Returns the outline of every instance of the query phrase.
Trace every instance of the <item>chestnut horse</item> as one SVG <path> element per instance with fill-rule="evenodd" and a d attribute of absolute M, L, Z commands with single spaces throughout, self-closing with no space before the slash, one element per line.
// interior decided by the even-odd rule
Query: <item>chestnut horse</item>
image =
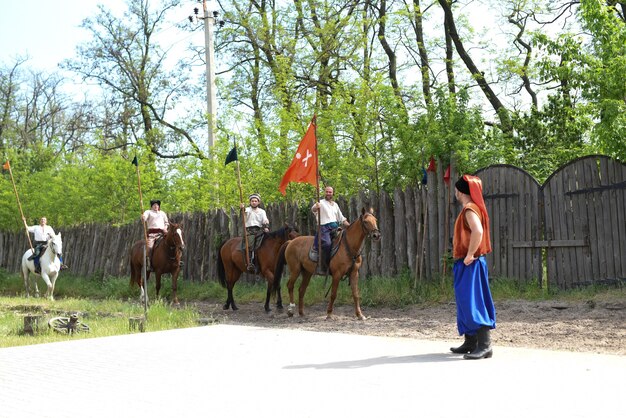
<path fill-rule="evenodd" d="M 156 297 L 158 298 L 161 286 L 161 278 L 162 274 L 170 273 L 172 278 L 172 290 L 173 296 L 172 300 L 174 304 L 179 304 L 177 297 L 177 280 L 180 270 L 180 263 L 183 249 L 186 247 L 183 238 L 182 226 L 174 223 L 170 223 L 167 232 L 163 238 L 155 242 L 152 254 L 152 264 L 156 279 Z M 141 301 L 145 296 L 147 299 L 147 289 L 144 290 L 142 282 L 141 273 L 144 262 L 144 254 L 143 249 L 145 241 L 141 240 L 134 243 L 130 252 L 130 261 L 131 275 L 130 284 L 136 283 L 141 288 Z M 147 271 L 146 276 L 146 284 L 150 276 L 151 271 Z"/>
<path fill-rule="evenodd" d="M 333 306 L 337 295 L 337 291 L 340 280 L 345 276 L 349 276 L 349 281 L 355 306 L 355 313 L 358 319 L 365 319 L 360 308 L 360 299 L 358 287 L 359 271 L 362 261 L 361 253 L 365 238 L 369 237 L 376 242 L 382 238 L 377 226 L 377 220 L 371 209 L 367 211 L 363 208 L 361 216 L 347 227 L 341 236 L 337 253 L 331 258 L 329 269 L 332 276 L 332 291 L 327 310 L 327 319 L 332 318 Z M 299 296 L 298 311 L 300 316 L 304 316 L 304 296 L 312 275 L 316 272 L 317 263 L 309 259 L 309 252 L 314 240 L 314 236 L 301 236 L 284 244 L 280 250 L 275 271 L 276 279 L 274 283 L 275 289 L 280 293 L 280 282 L 285 263 L 289 265 L 290 277 L 287 285 L 289 292 L 290 303 L 287 314 L 292 317 L 295 306 L 293 291 L 295 282 L 300 274 L 302 274 L 302 281 L 299 288 Z"/>
<path fill-rule="evenodd" d="M 240 277 L 242 272 L 246 271 L 246 259 L 242 245 L 242 237 L 234 237 L 222 243 L 218 256 L 218 263 L 217 268 L 219 281 L 223 287 L 227 289 L 228 293 L 226 302 L 222 309 L 227 310 L 231 307 L 233 311 L 238 310 L 233 297 L 233 287 Z M 274 280 L 274 272 L 276 256 L 280 248 L 287 240 L 300 236 L 295 228 L 286 223 L 283 227 L 275 231 L 264 234 L 263 240 L 260 246 L 256 251 L 256 256 L 260 269 L 260 274 L 267 280 L 267 293 L 264 307 L 266 312 L 271 312 L 269 304 Z M 277 309 L 283 311 L 281 294 L 278 290 L 276 304 Z"/>

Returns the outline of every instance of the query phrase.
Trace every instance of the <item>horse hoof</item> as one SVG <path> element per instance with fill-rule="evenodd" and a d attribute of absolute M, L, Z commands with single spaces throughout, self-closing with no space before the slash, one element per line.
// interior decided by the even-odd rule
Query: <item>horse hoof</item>
<path fill-rule="evenodd" d="M 223 304 L 223 310 L 228 310 L 229 309 L 229 305 L 225 304 L 224 306 Z"/>
<path fill-rule="evenodd" d="M 239 310 L 239 308 L 233 305 L 232 308 L 233 311 L 235 311 Z"/>
<path fill-rule="evenodd" d="M 277 310 L 277 312 L 282 313 L 284 312 L 284 308 L 281 306 L 276 308 Z"/>
<path fill-rule="evenodd" d="M 287 313 L 288 317 L 293 317 L 293 312 L 289 310 L 288 311 Z"/>
<path fill-rule="evenodd" d="M 365 321 L 367 319 L 364 315 L 360 314 L 362 315 L 358 315 L 357 318 L 359 320 Z"/>

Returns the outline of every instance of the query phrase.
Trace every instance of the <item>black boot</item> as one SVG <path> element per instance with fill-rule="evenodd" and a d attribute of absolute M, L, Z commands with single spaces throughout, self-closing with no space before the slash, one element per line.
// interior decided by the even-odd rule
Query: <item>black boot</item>
<path fill-rule="evenodd" d="M 465 334 L 465 338 L 464 342 L 461 346 L 457 347 L 450 347 L 450 351 L 456 354 L 461 354 L 470 353 L 476 349 L 477 343 L 477 335 L 471 335 Z"/>
<path fill-rule="evenodd" d="M 464 359 L 473 359 L 491 358 L 493 354 L 493 351 L 491 347 L 490 332 L 490 327 L 484 326 L 479 329 L 477 335 L 478 339 L 476 349 L 470 353 L 464 355 Z"/>

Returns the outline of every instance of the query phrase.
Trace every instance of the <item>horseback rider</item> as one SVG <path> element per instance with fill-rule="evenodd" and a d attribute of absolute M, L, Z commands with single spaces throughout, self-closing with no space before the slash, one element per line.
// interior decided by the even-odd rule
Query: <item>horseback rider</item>
<path fill-rule="evenodd" d="M 325 189 L 325 195 L 323 200 L 315 203 L 312 207 L 312 211 L 319 220 L 320 226 L 322 252 L 320 254 L 320 258 L 322 270 L 326 270 L 330 262 L 330 256 L 332 244 L 331 233 L 339 228 L 340 224 L 346 227 L 350 224 L 343 215 L 339 206 L 333 199 L 334 195 L 334 189 L 328 185 Z M 319 239 L 316 233 L 313 245 L 313 249 L 319 253 L 318 244 Z"/>
<path fill-rule="evenodd" d="M 152 251 L 154 246 L 155 240 L 161 236 L 166 234 L 169 226 L 169 221 L 166 213 L 161 210 L 161 201 L 156 199 L 150 201 L 151 208 L 142 214 L 142 220 L 146 222 L 147 232 L 147 241 L 146 243 L 148 251 L 147 255 L 146 266 L 147 271 L 152 271 Z"/>
<path fill-rule="evenodd" d="M 35 266 L 37 271 L 40 271 L 40 257 L 43 249 L 49 238 L 54 236 L 55 232 L 52 227 L 47 224 L 47 217 L 41 217 L 39 225 L 28 226 L 25 217 L 22 217 L 24 224 L 28 231 L 34 234 L 34 240 L 33 244 L 35 245 L 33 252 L 28 258 L 28 260 L 34 260 Z M 60 256 L 61 270 L 69 268 L 63 262 L 62 256 Z"/>
<path fill-rule="evenodd" d="M 246 233 L 253 236 L 253 242 L 249 245 L 250 257 L 250 262 L 247 268 L 248 271 L 253 272 L 255 271 L 255 251 L 257 239 L 260 236 L 265 232 L 269 232 L 269 221 L 265 210 L 259 207 L 261 200 L 259 193 L 254 193 L 249 196 L 249 206 L 245 208 L 246 224 L 245 222 L 246 229 Z M 244 203 L 240 204 L 241 209 L 244 209 Z"/>

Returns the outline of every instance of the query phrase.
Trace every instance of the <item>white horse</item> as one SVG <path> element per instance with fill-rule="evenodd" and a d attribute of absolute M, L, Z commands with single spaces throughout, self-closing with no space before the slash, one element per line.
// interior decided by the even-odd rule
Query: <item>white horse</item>
<path fill-rule="evenodd" d="M 60 258 L 62 255 L 62 244 L 61 233 L 54 235 L 49 235 L 46 250 L 40 256 L 40 260 L 41 273 L 36 273 L 34 261 L 28 259 L 34 251 L 29 249 L 25 252 L 22 258 L 22 275 L 26 291 L 26 296 L 30 298 L 30 273 L 41 276 L 46 283 L 47 287 L 46 295 L 50 300 L 54 300 L 53 294 L 56 280 L 58 276 L 61 267 Z M 35 289 L 35 296 L 39 298 L 39 292 L 36 277 L 34 281 Z"/>

